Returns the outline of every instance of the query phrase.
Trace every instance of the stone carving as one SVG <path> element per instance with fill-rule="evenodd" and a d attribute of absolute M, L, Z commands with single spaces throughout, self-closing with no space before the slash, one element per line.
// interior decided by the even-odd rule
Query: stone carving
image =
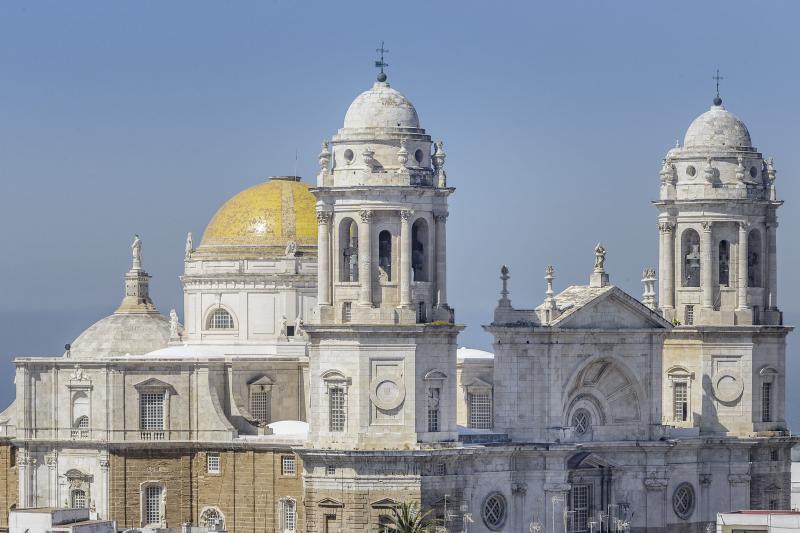
<path fill-rule="evenodd" d="M 415 211 L 411 210 L 401 210 L 400 212 L 400 216 L 403 221 L 409 221 L 412 217 Z"/>
<path fill-rule="evenodd" d="M 331 213 L 327 211 L 317 211 L 316 213 L 317 221 L 319 225 L 328 225 L 331 219 Z"/>
<path fill-rule="evenodd" d="M 660 177 L 662 185 L 670 185 L 674 184 L 677 180 L 677 174 L 676 169 L 670 158 L 666 158 L 663 163 L 662 168 L 660 172 Z"/>
<path fill-rule="evenodd" d="M 604 265 L 606 253 L 606 250 L 601 243 L 598 243 L 594 249 L 595 257 L 594 272 L 601 273 L 605 272 L 604 269 Z"/>
<path fill-rule="evenodd" d="M 745 182 L 745 175 L 746 177 L 745 168 L 743 162 L 744 161 L 742 156 L 738 154 L 737 159 L 737 167 L 735 172 L 737 180 L 741 182 Z"/>
<path fill-rule="evenodd" d="M 655 491 L 665 490 L 669 484 L 669 480 L 667 477 L 659 475 L 658 472 L 653 471 L 648 474 L 644 481 L 645 488 L 648 490 Z"/>
<path fill-rule="evenodd" d="M 708 221 L 705 221 L 701 222 L 701 225 L 703 232 L 711 232 L 713 226 L 712 222 Z"/>
<path fill-rule="evenodd" d="M 295 338 L 305 338 L 306 334 L 305 335 L 304 324 L 302 318 L 298 315 L 295 320 L 294 330 L 294 334 Z"/>
<path fill-rule="evenodd" d="M 737 403 L 743 393 L 744 387 L 743 380 L 738 372 L 730 370 L 723 370 L 712 376 L 712 387 L 715 397 L 720 401 L 728 404 Z"/>
<path fill-rule="evenodd" d="M 409 157 L 409 153 L 406 147 L 406 143 L 404 139 L 401 140 L 401 144 L 400 148 L 397 153 L 397 159 L 400 166 L 401 171 L 406 170 L 406 166 Z"/>
<path fill-rule="evenodd" d="M 501 283 L 501 297 L 498 303 L 498 306 L 507 308 L 511 307 L 511 303 L 508 297 L 509 293 L 508 288 L 508 280 L 510 279 L 508 266 L 504 265 L 500 268 L 501 277 L 500 275 Z"/>
<path fill-rule="evenodd" d="M 710 473 L 701 473 L 700 476 L 700 484 L 706 486 L 710 485 L 712 481 L 712 474 Z"/>
<path fill-rule="evenodd" d="M 193 245 L 193 237 L 191 232 L 188 232 L 186 241 L 185 246 L 185 259 L 190 259 L 191 255 L 192 254 L 194 250 Z"/>
<path fill-rule="evenodd" d="M 545 304 L 552 310 L 556 309 L 556 304 L 554 296 L 553 282 L 555 269 L 552 265 L 548 265 L 545 269 L 546 291 L 545 296 Z"/>
<path fill-rule="evenodd" d="M 133 264 L 132 269 L 137 270 L 141 269 L 141 255 L 142 243 L 140 238 L 138 234 L 135 234 L 133 242 L 131 245 L 132 253 Z"/>
<path fill-rule="evenodd" d="M 170 310 L 170 340 L 177 340 L 180 338 L 178 316 L 176 311 L 174 308 Z"/>
<path fill-rule="evenodd" d="M 750 227 L 750 222 L 746 220 L 744 220 L 738 222 L 740 230 L 743 231 L 747 231 Z"/>
<path fill-rule="evenodd" d="M 362 222 L 365 223 L 369 223 L 372 217 L 373 213 L 371 210 L 361 210 L 359 213 Z"/>
<path fill-rule="evenodd" d="M 716 171 L 712 164 L 712 157 L 707 157 L 706 161 L 706 165 L 704 169 L 704 176 L 705 180 L 709 183 L 713 183 L 714 179 L 716 175 Z"/>
<path fill-rule="evenodd" d="M 374 152 L 371 147 L 367 147 L 362 153 L 362 160 L 371 172 L 377 166 L 377 162 L 374 158 Z"/>
<path fill-rule="evenodd" d="M 281 339 L 286 339 L 288 334 L 288 321 L 285 315 L 281 318 L 279 331 L 280 331 L 279 335 Z"/>
<path fill-rule="evenodd" d="M 446 155 L 443 148 L 443 142 L 440 140 L 434 143 L 435 150 L 432 156 L 432 159 L 437 180 L 437 187 L 446 187 L 446 174 L 444 170 Z"/>
<path fill-rule="evenodd" d="M 70 379 L 74 381 L 84 381 L 86 378 L 84 371 L 79 365 L 76 365 L 76 366 L 73 372 L 70 376 Z"/>
<path fill-rule="evenodd" d="M 658 228 L 661 233 L 672 233 L 675 228 L 675 224 L 671 222 L 665 221 L 660 221 L 658 224 Z"/>
<path fill-rule="evenodd" d="M 512 483 L 512 485 L 511 490 L 513 495 L 525 495 L 527 492 L 527 488 L 528 490 L 527 484 L 523 482 L 519 483 Z"/>
<path fill-rule="evenodd" d="M 294 240 L 290 240 L 287 244 L 285 250 L 285 255 L 288 257 L 295 257 L 297 254 L 298 248 L 297 244 Z"/>
<path fill-rule="evenodd" d="M 654 310 L 657 308 L 656 299 L 655 287 L 656 275 L 656 270 L 653 268 L 646 268 L 643 272 L 642 277 L 642 281 L 644 285 L 644 290 L 642 302 L 647 306 Z"/>
<path fill-rule="evenodd" d="M 49 469 L 55 469 L 57 465 L 58 453 L 55 449 L 45 455 L 45 463 Z"/>
<path fill-rule="evenodd" d="M 328 147 L 328 141 L 323 140 L 321 144 L 322 149 L 318 157 L 319 162 L 320 172 L 326 172 L 328 169 L 330 161 L 330 153 Z"/>

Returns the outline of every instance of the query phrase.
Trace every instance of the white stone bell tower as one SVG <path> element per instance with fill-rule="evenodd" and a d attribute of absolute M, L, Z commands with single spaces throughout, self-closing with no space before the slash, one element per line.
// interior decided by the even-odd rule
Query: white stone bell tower
<path fill-rule="evenodd" d="M 755 435 L 784 428 L 785 336 L 792 328 L 784 327 L 777 303 L 777 209 L 783 204 L 776 197 L 775 183 L 776 173 L 771 159 L 765 160 L 753 145 L 746 125 L 724 107 L 718 93 L 710 109 L 695 119 L 687 130 L 684 141 L 666 154 L 660 173 L 660 198 L 655 204 L 659 211 L 659 308 L 664 317 L 677 325 L 664 343 L 664 423 L 684 428 L 699 428 L 700 434 Z"/>
<path fill-rule="evenodd" d="M 310 337 L 312 441 L 320 447 L 413 448 L 419 443 L 456 439 L 455 394 L 456 337 L 460 328 L 453 325 L 453 313 L 446 301 L 446 226 L 449 196 L 455 190 L 447 186 L 444 168 L 445 155 L 442 143 L 433 141 L 420 125 L 417 113 L 410 101 L 389 85 L 382 70 L 374 86 L 356 98 L 348 109 L 343 126 L 330 142 L 323 142 L 316 189 L 318 226 L 318 307 L 315 323 L 306 328 Z"/>

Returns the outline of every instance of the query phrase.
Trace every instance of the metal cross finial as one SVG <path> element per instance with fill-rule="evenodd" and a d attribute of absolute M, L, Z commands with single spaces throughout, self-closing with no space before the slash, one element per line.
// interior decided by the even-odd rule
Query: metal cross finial
<path fill-rule="evenodd" d="M 380 69 L 379 77 L 385 77 L 384 68 L 390 66 L 385 61 L 385 54 L 390 51 L 384 47 L 384 41 L 381 41 L 381 45 L 376 51 L 379 56 L 379 59 L 375 61 L 375 67 Z"/>
<path fill-rule="evenodd" d="M 712 79 L 716 81 L 716 95 L 718 99 L 720 97 L 719 84 L 720 80 L 721 80 L 725 79 L 719 75 L 719 69 L 716 69 L 716 74 Z"/>

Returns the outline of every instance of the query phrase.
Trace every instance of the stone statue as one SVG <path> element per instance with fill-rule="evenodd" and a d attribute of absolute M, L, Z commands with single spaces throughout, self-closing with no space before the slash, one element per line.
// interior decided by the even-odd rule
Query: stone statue
<path fill-rule="evenodd" d="M 193 245 L 193 239 L 192 234 L 190 231 L 187 235 L 187 237 L 185 245 L 185 259 L 190 259 L 191 255 L 194 250 Z"/>
<path fill-rule="evenodd" d="M 318 156 L 319 166 L 321 172 L 327 172 L 330 161 L 330 157 L 331 155 L 328 148 L 328 141 L 324 140 L 321 144 L 322 149 Z"/>
<path fill-rule="evenodd" d="M 178 317 L 177 313 L 175 309 L 171 309 L 169 316 L 170 316 L 170 339 L 172 340 L 179 339 L 179 334 L 178 325 L 179 327 Z"/>
<path fill-rule="evenodd" d="M 133 243 L 131 244 L 133 263 L 133 269 L 141 269 L 141 253 L 142 243 L 140 238 L 138 234 L 135 234 Z"/>
<path fill-rule="evenodd" d="M 595 264 L 594 266 L 595 272 L 604 272 L 604 266 L 606 251 L 602 244 L 599 242 L 595 248 Z"/>
<path fill-rule="evenodd" d="M 294 332 L 294 336 L 302 338 L 305 337 L 304 324 L 302 318 L 298 315 L 295 320 Z"/>
<path fill-rule="evenodd" d="M 288 335 L 288 321 L 285 315 L 281 317 L 280 328 L 280 337 L 285 339 Z"/>
<path fill-rule="evenodd" d="M 295 257 L 297 254 L 297 243 L 292 240 L 287 243 L 285 251 L 285 255 L 288 257 Z"/>

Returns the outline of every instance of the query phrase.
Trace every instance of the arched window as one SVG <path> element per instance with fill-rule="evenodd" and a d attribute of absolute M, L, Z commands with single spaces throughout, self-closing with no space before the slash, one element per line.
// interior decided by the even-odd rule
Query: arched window
<path fill-rule="evenodd" d="M 749 235 L 748 242 L 748 254 L 747 258 L 748 268 L 748 287 L 761 287 L 761 243 L 760 232 L 757 230 L 752 230 Z"/>
<path fill-rule="evenodd" d="M 694 229 L 688 229 L 682 233 L 682 260 L 683 264 L 682 279 L 682 287 L 700 287 L 700 242 L 699 235 Z"/>
<path fill-rule="evenodd" d="M 280 500 L 281 512 L 281 529 L 282 533 L 295 533 L 297 525 L 296 508 L 296 503 L 294 499 L 286 497 Z"/>
<path fill-rule="evenodd" d="M 429 281 L 428 270 L 428 226 L 425 219 L 420 218 L 412 225 L 412 241 L 411 262 L 414 281 Z"/>
<path fill-rule="evenodd" d="M 719 244 L 719 255 L 718 276 L 719 286 L 729 286 L 730 270 L 730 246 L 728 241 L 722 240 Z"/>
<path fill-rule="evenodd" d="M 75 439 L 79 438 L 82 439 L 89 439 L 89 420 L 88 416 L 84 415 L 78 418 L 75 422 L 72 431 L 72 438 Z"/>
<path fill-rule="evenodd" d="M 340 252 L 339 256 L 340 260 L 340 281 L 345 282 L 358 282 L 358 227 L 355 221 L 349 218 L 346 218 L 340 222 L 339 240 Z"/>
<path fill-rule="evenodd" d="M 224 531 L 224 527 L 225 523 L 224 518 L 220 510 L 215 507 L 209 507 L 202 511 L 199 521 L 199 526 L 207 528 L 211 531 Z"/>
<path fill-rule="evenodd" d="M 378 263 L 380 270 L 385 276 L 386 281 L 392 281 L 392 236 L 390 232 L 386 230 L 382 230 L 379 234 L 378 242 L 379 246 L 379 261 Z"/>
<path fill-rule="evenodd" d="M 218 308 L 211 313 L 208 320 L 208 329 L 213 330 L 229 330 L 235 328 L 233 317 L 226 309 Z"/>
<path fill-rule="evenodd" d="M 71 491 L 70 498 L 70 504 L 71 508 L 76 509 L 82 509 L 87 507 L 87 503 L 86 492 L 80 489 L 75 489 Z"/>
<path fill-rule="evenodd" d="M 89 398 L 85 391 L 76 391 L 72 397 L 72 414 L 73 426 L 71 432 L 71 438 L 76 439 L 80 438 L 84 439 L 89 438 L 89 427 L 90 423 L 89 416 Z"/>

